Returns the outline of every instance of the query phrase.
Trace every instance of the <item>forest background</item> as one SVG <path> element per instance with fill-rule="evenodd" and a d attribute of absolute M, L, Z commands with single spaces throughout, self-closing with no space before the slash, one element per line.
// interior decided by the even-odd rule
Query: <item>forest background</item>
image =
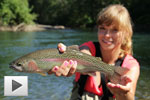
<path fill-rule="evenodd" d="M 0 26 L 9 26 L 18 25 L 22 23 L 29 24 L 34 24 L 55 25 L 63 25 L 67 27 L 76 28 L 94 28 L 96 25 L 96 20 L 98 12 L 103 8 L 110 4 L 121 4 L 125 6 L 128 9 L 134 24 L 134 30 L 139 31 L 149 31 L 150 25 L 150 0 L 100 0 L 0 0 Z"/>

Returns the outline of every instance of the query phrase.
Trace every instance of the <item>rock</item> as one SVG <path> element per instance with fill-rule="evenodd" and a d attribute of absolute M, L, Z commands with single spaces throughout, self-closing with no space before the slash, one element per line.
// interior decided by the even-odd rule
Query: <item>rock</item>
<path fill-rule="evenodd" d="M 65 29 L 65 27 L 61 25 L 51 26 L 53 25 L 43 25 L 39 24 L 27 25 L 23 23 L 20 24 L 15 26 L 0 26 L 0 31 L 42 31 L 52 29 Z"/>

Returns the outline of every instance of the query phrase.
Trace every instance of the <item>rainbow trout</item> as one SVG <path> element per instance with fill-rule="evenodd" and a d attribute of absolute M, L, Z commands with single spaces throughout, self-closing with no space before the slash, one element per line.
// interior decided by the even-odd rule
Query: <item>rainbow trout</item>
<path fill-rule="evenodd" d="M 120 78 L 119 77 L 125 74 L 128 70 L 128 69 L 120 67 L 110 65 L 103 62 L 100 57 L 94 57 L 87 54 L 83 53 L 79 51 L 79 47 L 76 45 L 71 46 L 67 47 L 67 49 L 64 53 L 60 53 L 58 49 L 54 48 L 39 50 L 32 52 L 21 57 L 17 59 L 10 63 L 10 68 L 11 68 L 17 71 L 22 72 L 40 73 L 41 73 L 45 74 L 55 66 L 59 66 L 66 60 L 76 60 L 78 65 L 77 66 L 76 72 L 85 73 L 99 71 L 105 73 L 107 77 L 111 80 L 115 80 Z"/>

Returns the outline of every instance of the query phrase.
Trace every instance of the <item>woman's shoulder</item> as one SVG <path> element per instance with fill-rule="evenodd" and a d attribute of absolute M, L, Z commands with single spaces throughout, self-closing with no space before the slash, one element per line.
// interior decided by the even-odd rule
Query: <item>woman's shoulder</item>
<path fill-rule="evenodd" d="M 135 59 L 137 58 L 135 58 L 131 55 L 126 55 L 123 62 L 122 67 L 130 68 L 135 67 L 140 67 L 139 62 Z"/>

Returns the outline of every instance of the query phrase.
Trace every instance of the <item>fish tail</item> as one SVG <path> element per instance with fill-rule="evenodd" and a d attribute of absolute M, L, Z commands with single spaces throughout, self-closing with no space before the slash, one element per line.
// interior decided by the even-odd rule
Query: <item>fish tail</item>
<path fill-rule="evenodd" d="M 129 70 L 130 69 L 122 67 L 116 66 L 115 67 L 115 71 L 114 69 L 115 73 L 116 73 L 122 76 L 122 75 L 126 74 Z"/>
<path fill-rule="evenodd" d="M 114 73 L 113 74 L 110 79 L 111 82 L 114 83 L 120 83 L 121 81 L 121 77 L 125 75 L 129 70 L 128 68 L 119 67 L 115 67 Z"/>

